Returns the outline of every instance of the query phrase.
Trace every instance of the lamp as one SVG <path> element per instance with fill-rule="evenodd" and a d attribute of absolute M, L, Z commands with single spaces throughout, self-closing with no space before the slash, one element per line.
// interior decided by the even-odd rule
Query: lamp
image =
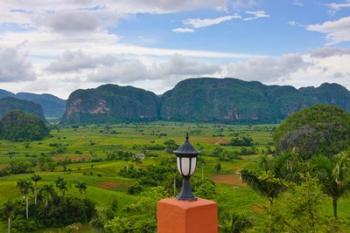
<path fill-rule="evenodd" d="M 189 142 L 189 136 L 187 132 L 185 143 L 182 145 L 176 150 L 174 152 L 177 158 L 177 167 L 179 172 L 183 178 L 182 184 L 182 188 L 180 193 L 176 198 L 179 200 L 184 200 L 193 201 L 198 199 L 192 194 L 192 191 L 190 183 L 190 178 L 194 173 L 196 168 L 197 158 L 198 153 Z"/>

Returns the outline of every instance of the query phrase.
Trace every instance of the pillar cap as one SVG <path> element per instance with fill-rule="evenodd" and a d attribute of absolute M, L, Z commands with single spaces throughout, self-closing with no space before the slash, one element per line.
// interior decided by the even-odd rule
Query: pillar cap
<path fill-rule="evenodd" d="M 178 200 L 175 198 L 168 198 L 166 199 L 160 200 L 159 203 L 165 204 L 172 205 L 176 206 L 182 209 L 190 209 L 195 207 L 211 205 L 216 204 L 216 202 L 209 200 L 198 198 L 198 199 L 194 201 L 190 201 Z"/>

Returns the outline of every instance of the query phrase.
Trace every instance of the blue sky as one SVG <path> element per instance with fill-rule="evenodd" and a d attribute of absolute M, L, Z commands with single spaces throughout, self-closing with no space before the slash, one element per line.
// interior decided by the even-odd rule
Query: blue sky
<path fill-rule="evenodd" d="M 238 20 L 232 20 L 213 26 L 196 29 L 195 32 L 185 33 L 174 33 L 171 29 L 183 27 L 183 21 L 190 18 L 216 18 L 234 14 L 240 15 L 243 17 L 250 17 L 245 12 L 250 9 L 230 9 L 226 12 L 214 10 L 199 10 L 157 15 L 147 14 L 138 14 L 129 19 L 122 20 L 116 27 L 110 31 L 122 36 L 121 42 L 126 42 L 131 41 L 136 44 L 144 46 L 156 46 L 177 49 L 193 49 L 247 53 L 256 53 L 270 55 L 279 55 L 290 52 L 300 52 L 311 49 L 323 47 L 327 42 L 324 34 L 305 30 L 304 25 L 316 24 L 330 20 L 335 20 L 342 17 L 346 17 L 350 12 L 350 7 L 336 12 L 327 7 L 327 1 L 293 1 L 283 0 L 281 1 L 271 0 L 258 2 L 250 10 L 252 11 L 263 10 L 270 16 L 267 18 L 262 18 L 248 21 Z M 348 48 L 350 43 L 346 42 L 337 44 Z M 293 21 L 297 25 L 291 25 Z"/>
<path fill-rule="evenodd" d="M 14 91 L 49 92 L 65 98 L 75 89 L 95 87 L 105 83 L 136 86 L 161 93 L 171 88 L 180 80 L 202 76 L 223 77 L 234 77 L 246 80 L 254 80 L 269 84 L 293 85 L 297 87 L 313 85 L 317 86 L 324 82 L 336 82 L 350 88 L 350 69 L 348 65 L 350 61 L 350 0 L 332 0 L 328 1 L 312 0 L 146 0 L 54 0 L 50 1 L 34 0 L 30 1 L 4 0 L 0 4 L 0 59 L 4 61 L 0 66 L 0 88 Z"/>

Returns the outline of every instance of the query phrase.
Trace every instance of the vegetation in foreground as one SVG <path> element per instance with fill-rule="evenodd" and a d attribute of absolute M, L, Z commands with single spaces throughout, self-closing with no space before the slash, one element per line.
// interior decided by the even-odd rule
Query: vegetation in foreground
<path fill-rule="evenodd" d="M 51 226 L 59 227 L 56 232 L 63 231 L 92 232 L 96 231 L 113 232 L 132 232 L 139 233 L 156 232 L 156 203 L 159 199 L 174 195 L 179 191 L 181 180 L 176 171 L 176 164 L 171 151 L 183 142 L 184 133 L 188 131 L 191 136 L 191 141 L 201 153 L 196 173 L 191 183 L 197 196 L 216 200 L 219 205 L 219 214 L 220 232 L 228 233 L 239 232 L 349 232 L 348 221 L 350 200 L 346 196 L 349 189 L 349 156 L 346 138 L 330 137 L 325 140 L 316 140 L 318 148 L 325 148 L 329 145 L 339 145 L 329 150 L 322 150 L 311 154 L 304 143 L 315 143 L 303 134 L 289 133 L 307 125 L 311 132 L 321 126 L 327 134 L 310 134 L 310 138 L 332 135 L 339 130 L 333 123 L 337 120 L 336 125 L 347 125 L 348 114 L 336 108 L 324 106 L 315 106 L 292 116 L 274 131 L 274 125 L 234 125 L 169 123 L 159 122 L 143 124 L 93 125 L 61 128 L 56 127 L 51 130 L 51 136 L 40 141 L 24 142 L 0 141 L 0 204 L 2 204 L 0 231 L 6 231 L 9 221 L 12 232 L 28 232 L 39 229 L 43 232 L 53 232 L 46 227 Z M 54 204 L 57 203 L 75 203 L 66 207 L 74 210 L 75 206 L 85 206 L 86 213 L 82 219 L 69 216 L 70 221 L 52 222 L 51 216 L 55 216 L 63 210 Z M 50 189 L 55 194 L 49 197 L 43 194 Z M 48 208 L 52 215 L 39 215 Z M 300 134 L 305 140 L 295 139 Z M 292 143 L 282 144 L 281 139 Z M 274 151 L 274 142 L 279 150 Z M 345 128 L 343 135 L 348 135 Z"/>

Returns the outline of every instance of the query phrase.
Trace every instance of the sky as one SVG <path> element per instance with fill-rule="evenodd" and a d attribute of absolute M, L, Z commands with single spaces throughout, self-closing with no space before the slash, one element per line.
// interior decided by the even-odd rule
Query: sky
<path fill-rule="evenodd" d="M 179 81 L 190 78 L 207 77 L 232 77 L 250 81 L 259 81 L 266 84 L 292 85 L 298 88 L 306 86 L 318 86 L 325 82 L 338 83 L 350 89 L 350 0 L 171 0 L 0 0 L 0 88 L 15 92 L 51 93 L 66 99 L 73 90 L 80 89 L 93 88 L 106 83 L 139 87 L 161 94 L 175 86 Z"/>

